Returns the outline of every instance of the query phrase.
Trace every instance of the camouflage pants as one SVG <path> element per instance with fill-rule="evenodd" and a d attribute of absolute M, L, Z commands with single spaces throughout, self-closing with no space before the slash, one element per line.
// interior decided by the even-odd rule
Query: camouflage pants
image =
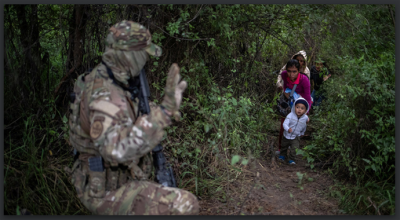
<path fill-rule="evenodd" d="M 133 181 L 125 184 L 116 190 L 114 191 L 107 191 L 105 198 L 93 198 L 89 196 L 89 186 L 87 186 L 83 195 L 80 199 L 83 204 L 94 214 L 105 215 L 196 215 L 199 211 L 199 205 L 196 197 L 191 193 L 185 190 L 175 188 L 167 187 L 157 184 L 145 181 Z"/>

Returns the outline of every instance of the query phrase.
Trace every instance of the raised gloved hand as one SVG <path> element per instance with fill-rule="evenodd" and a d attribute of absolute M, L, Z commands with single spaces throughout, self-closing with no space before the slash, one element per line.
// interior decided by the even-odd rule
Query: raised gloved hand
<path fill-rule="evenodd" d="M 181 78 L 180 74 L 180 70 L 177 64 L 175 63 L 173 64 L 172 64 L 169 71 L 165 89 L 165 95 L 163 100 L 161 104 L 165 109 L 168 115 L 169 113 L 172 118 L 172 115 L 175 119 L 175 120 L 179 121 L 181 116 L 179 110 L 180 105 L 182 100 L 182 94 L 184 90 L 185 90 L 187 86 L 187 82 L 182 80 L 179 84 L 179 82 Z"/>

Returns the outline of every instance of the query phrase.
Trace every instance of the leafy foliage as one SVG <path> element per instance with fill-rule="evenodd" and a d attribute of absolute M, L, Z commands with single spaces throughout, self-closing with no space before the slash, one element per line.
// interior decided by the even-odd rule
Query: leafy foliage
<path fill-rule="evenodd" d="M 333 29 L 335 33 L 331 34 L 329 30 L 323 30 L 327 35 L 327 44 L 323 46 L 324 54 L 328 59 L 335 59 L 331 66 L 341 72 L 339 76 L 332 78 L 324 83 L 327 98 L 322 107 L 316 111 L 315 117 L 317 129 L 313 143 L 297 152 L 306 157 L 308 162 L 333 162 L 332 172 L 345 178 L 349 178 L 358 186 L 354 188 L 356 193 L 351 195 L 347 194 L 342 199 L 346 204 L 346 212 L 371 213 L 374 207 L 364 209 L 358 206 L 360 200 L 369 205 L 368 195 L 381 202 L 387 214 L 394 214 L 394 207 L 388 203 L 394 195 L 395 152 L 395 75 L 394 36 L 394 28 L 387 10 L 387 6 L 381 6 L 374 8 L 369 5 L 345 7 L 336 5 L 330 9 L 335 13 L 341 15 L 336 24 L 343 21 L 352 28 Z M 339 37 L 345 40 L 343 51 L 337 51 L 334 42 L 339 42 Z M 349 193 L 353 188 L 348 186 L 342 188 Z M 328 53 L 334 50 L 336 54 Z M 379 213 L 379 208 L 373 212 Z M 332 24 L 328 19 L 327 23 Z"/>
<path fill-rule="evenodd" d="M 74 81 L 79 74 L 99 63 L 104 49 L 104 40 L 111 25 L 124 19 L 137 21 L 150 29 L 153 41 L 163 48 L 163 57 L 152 57 L 146 66 L 153 102 L 160 103 L 169 66 L 174 62 L 179 64 L 183 78 L 188 81 L 188 87 L 184 94 L 182 106 L 183 120 L 167 129 L 168 135 L 163 141 L 181 187 L 203 196 L 214 196 L 226 201 L 225 186 L 241 172 L 241 166 L 252 165 L 252 158 L 259 157 L 276 120 L 273 109 L 277 95 L 275 91 L 276 75 L 272 73 L 280 69 L 295 52 L 304 49 L 307 53 L 309 66 L 317 57 L 322 57 L 333 75 L 323 86 L 327 97 L 320 108 L 316 109 L 310 124 L 316 131 L 310 144 L 297 152 L 305 157 L 313 169 L 315 163 L 332 163 L 331 173 L 351 181 L 346 185 L 338 185 L 336 191 L 348 213 L 371 214 L 394 214 L 395 109 L 394 34 L 395 9 L 394 5 L 216 5 L 6 5 L 4 10 L 5 50 L 5 197 L 7 201 L 4 213 L 17 214 L 20 207 L 26 207 L 35 214 L 89 214 L 76 197 L 62 167 L 72 163 L 72 149 L 67 142 L 68 95 Z M 370 201 L 378 204 L 375 210 Z"/>

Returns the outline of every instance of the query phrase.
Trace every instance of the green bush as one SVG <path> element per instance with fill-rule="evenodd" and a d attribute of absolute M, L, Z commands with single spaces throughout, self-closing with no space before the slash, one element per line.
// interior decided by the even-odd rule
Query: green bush
<path fill-rule="evenodd" d="M 317 108 L 315 116 L 316 130 L 313 142 L 297 153 L 306 157 L 309 163 L 318 162 L 333 162 L 332 172 L 345 178 L 352 178 L 357 186 L 353 195 L 369 204 L 366 195 L 378 196 L 370 192 L 378 193 L 383 202 L 388 201 L 393 203 L 394 193 L 395 151 L 395 77 L 394 54 L 383 53 L 375 60 L 366 60 L 362 57 L 358 59 L 338 58 L 338 62 L 342 65 L 342 76 L 333 77 L 324 84 L 327 96 L 320 108 Z M 390 208 L 386 208 L 387 214 L 393 214 Z M 349 200 L 350 194 L 346 196 L 342 200 Z"/>
<path fill-rule="evenodd" d="M 182 181 L 180 187 L 190 187 L 195 194 L 202 195 L 205 188 L 207 193 L 220 195 L 224 193 L 221 189 L 215 186 L 227 181 L 228 174 L 232 170 L 227 170 L 223 167 L 231 163 L 231 157 L 234 155 L 246 155 L 250 151 L 254 157 L 260 156 L 261 148 L 262 144 L 267 140 L 265 131 L 272 125 L 272 119 L 271 115 L 272 109 L 269 105 L 260 103 L 256 104 L 254 100 L 241 96 L 236 99 L 233 95 L 233 90 L 231 86 L 224 88 L 219 88 L 217 84 L 213 82 L 208 77 L 200 78 L 207 73 L 196 75 L 195 80 L 188 78 L 189 86 L 188 91 L 195 92 L 194 98 L 190 97 L 184 97 L 182 105 L 183 119 L 181 123 L 167 129 L 168 137 L 166 140 L 166 146 L 172 157 L 177 159 L 181 164 L 178 174 L 177 174 Z M 207 82 L 209 88 L 204 92 L 200 89 L 192 89 L 199 86 L 203 82 Z M 196 69 L 197 72 L 206 70 Z"/>

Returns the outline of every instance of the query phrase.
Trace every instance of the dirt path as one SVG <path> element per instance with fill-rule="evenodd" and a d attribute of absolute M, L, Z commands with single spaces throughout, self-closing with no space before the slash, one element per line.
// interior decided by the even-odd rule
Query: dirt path
<path fill-rule="evenodd" d="M 302 160 L 301 156 L 297 156 L 296 161 L 297 165 L 289 165 L 286 163 L 277 162 L 275 168 L 271 166 L 271 159 L 267 158 L 263 160 L 257 160 L 251 169 L 250 166 L 242 168 L 243 173 L 235 180 L 230 182 L 228 195 L 226 201 L 221 202 L 221 198 L 204 198 L 199 201 L 201 206 L 200 215 L 238 215 L 241 213 L 247 215 L 335 215 L 339 214 L 338 202 L 334 199 L 328 197 L 329 190 L 329 186 L 333 185 L 333 180 L 321 170 L 312 170 L 306 166 L 306 161 Z M 300 144 L 300 148 L 306 145 L 303 139 Z M 301 182 L 297 173 L 303 174 Z M 277 149 L 277 143 L 274 148 Z"/>

